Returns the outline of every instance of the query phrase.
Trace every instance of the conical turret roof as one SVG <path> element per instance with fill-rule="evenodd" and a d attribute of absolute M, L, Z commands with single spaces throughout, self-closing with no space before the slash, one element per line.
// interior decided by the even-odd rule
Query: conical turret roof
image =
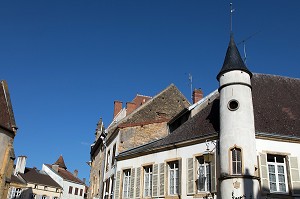
<path fill-rule="evenodd" d="M 225 58 L 222 68 L 217 76 L 218 81 L 219 80 L 221 75 L 222 75 L 227 72 L 234 70 L 239 70 L 243 71 L 247 73 L 252 77 L 252 73 L 249 71 L 241 57 L 239 52 L 234 41 L 233 35 L 231 33 L 230 39 Z"/>
<path fill-rule="evenodd" d="M 63 158 L 61 154 L 60 157 L 58 159 L 53 165 L 57 165 L 61 168 L 67 169 L 67 167 L 66 166 Z"/>

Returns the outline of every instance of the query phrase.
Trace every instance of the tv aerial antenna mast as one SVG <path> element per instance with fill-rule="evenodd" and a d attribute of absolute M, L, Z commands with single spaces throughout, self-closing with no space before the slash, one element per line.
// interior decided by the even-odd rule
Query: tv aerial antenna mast
<path fill-rule="evenodd" d="M 244 39 L 240 42 L 236 45 L 238 45 L 243 44 L 244 58 L 244 60 L 243 60 L 246 65 L 247 58 L 246 49 L 246 41 L 247 41 L 260 32 L 257 32 L 253 34 Z"/>

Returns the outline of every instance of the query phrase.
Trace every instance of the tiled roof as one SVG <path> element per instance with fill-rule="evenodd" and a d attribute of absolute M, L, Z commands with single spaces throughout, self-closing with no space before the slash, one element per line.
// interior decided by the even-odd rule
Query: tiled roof
<path fill-rule="evenodd" d="M 300 138 L 300 79 L 291 78 L 262 74 L 254 74 L 252 78 L 252 90 L 254 111 L 255 123 L 255 128 L 257 133 L 264 133 L 270 135 L 291 136 Z M 172 146 L 172 145 L 193 140 L 212 135 L 218 135 L 219 129 L 219 98 L 217 97 L 198 113 L 183 124 L 171 134 L 162 139 L 140 147 L 120 153 L 118 158 L 123 158 L 129 155 L 154 151 L 160 148 L 165 147 Z"/>
<path fill-rule="evenodd" d="M 67 169 L 67 167 L 66 166 L 63 158 L 61 154 L 60 156 L 56 162 L 55 161 L 54 165 L 57 165 L 62 168 Z"/>
<path fill-rule="evenodd" d="M 60 188 L 61 188 L 60 185 L 55 182 L 50 176 L 45 173 L 41 171 L 39 171 L 35 168 L 26 168 L 24 174 L 22 173 L 19 174 L 26 182 L 35 184 L 39 184 L 53 187 Z"/>
<path fill-rule="evenodd" d="M 48 164 L 45 165 L 52 170 L 52 171 L 56 173 L 65 180 L 80 184 L 84 184 L 82 185 L 86 184 L 78 178 L 73 175 L 72 173 L 65 169 L 60 167 L 58 167 L 58 173 L 54 170 L 52 169 L 52 165 Z"/>
<path fill-rule="evenodd" d="M 1 82 L 0 80 L 0 126 L 10 131 L 14 132 L 16 129 L 17 128 L 16 125 L 14 117 L 13 111 L 7 84 L 6 81 L 2 80 Z"/>
<path fill-rule="evenodd" d="M 11 183 L 22 184 L 26 185 L 26 181 L 25 183 L 21 178 L 19 178 L 16 176 L 12 174 L 11 177 Z"/>

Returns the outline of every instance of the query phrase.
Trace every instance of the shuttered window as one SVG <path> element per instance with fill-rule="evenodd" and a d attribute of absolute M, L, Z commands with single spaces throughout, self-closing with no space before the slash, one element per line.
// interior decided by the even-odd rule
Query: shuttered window
<path fill-rule="evenodd" d="M 152 194 L 152 166 L 147 166 L 149 167 L 144 167 L 144 197 L 150 197 Z"/>
<path fill-rule="evenodd" d="M 285 158 L 284 156 L 274 155 L 268 154 L 267 157 L 268 168 L 269 180 L 270 191 L 273 192 L 280 192 L 284 193 L 288 192 L 288 188 L 286 166 Z"/>
<path fill-rule="evenodd" d="M 130 198 L 130 190 L 131 174 L 131 170 L 124 170 L 123 173 L 123 192 L 122 196 L 124 196 L 121 198 Z"/>
<path fill-rule="evenodd" d="M 204 161 L 204 157 L 202 156 L 198 157 L 197 156 L 197 161 L 198 165 L 197 170 L 197 188 L 198 192 L 207 192 L 211 190 L 211 172 L 210 163 Z"/>
<path fill-rule="evenodd" d="M 178 195 L 179 193 L 179 165 L 178 161 L 173 161 L 175 162 L 170 162 L 168 163 L 169 169 L 168 175 L 169 179 L 168 178 L 169 191 L 169 195 Z"/>

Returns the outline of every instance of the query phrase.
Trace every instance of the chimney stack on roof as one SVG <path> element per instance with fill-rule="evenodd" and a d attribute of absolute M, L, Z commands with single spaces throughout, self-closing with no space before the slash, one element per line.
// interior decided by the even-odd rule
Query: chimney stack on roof
<path fill-rule="evenodd" d="M 201 89 L 194 89 L 193 94 L 192 98 L 193 96 L 193 103 L 197 103 L 199 101 L 203 98 L 203 93 Z"/>
<path fill-rule="evenodd" d="M 127 102 L 126 105 L 126 115 L 128 115 L 133 112 L 136 108 L 136 104 L 132 102 Z"/>
<path fill-rule="evenodd" d="M 113 118 L 115 118 L 118 113 L 122 110 L 122 102 L 120 101 L 114 101 L 114 113 Z"/>
<path fill-rule="evenodd" d="M 16 167 L 15 168 L 14 175 L 17 175 L 19 173 L 24 173 L 26 165 L 26 161 L 27 157 L 25 156 L 19 156 L 17 159 Z"/>
<path fill-rule="evenodd" d="M 53 164 L 52 167 L 53 170 L 58 173 L 58 171 L 59 165 L 55 164 Z"/>
<path fill-rule="evenodd" d="M 73 174 L 77 179 L 78 175 L 78 170 L 76 168 L 73 173 Z"/>

